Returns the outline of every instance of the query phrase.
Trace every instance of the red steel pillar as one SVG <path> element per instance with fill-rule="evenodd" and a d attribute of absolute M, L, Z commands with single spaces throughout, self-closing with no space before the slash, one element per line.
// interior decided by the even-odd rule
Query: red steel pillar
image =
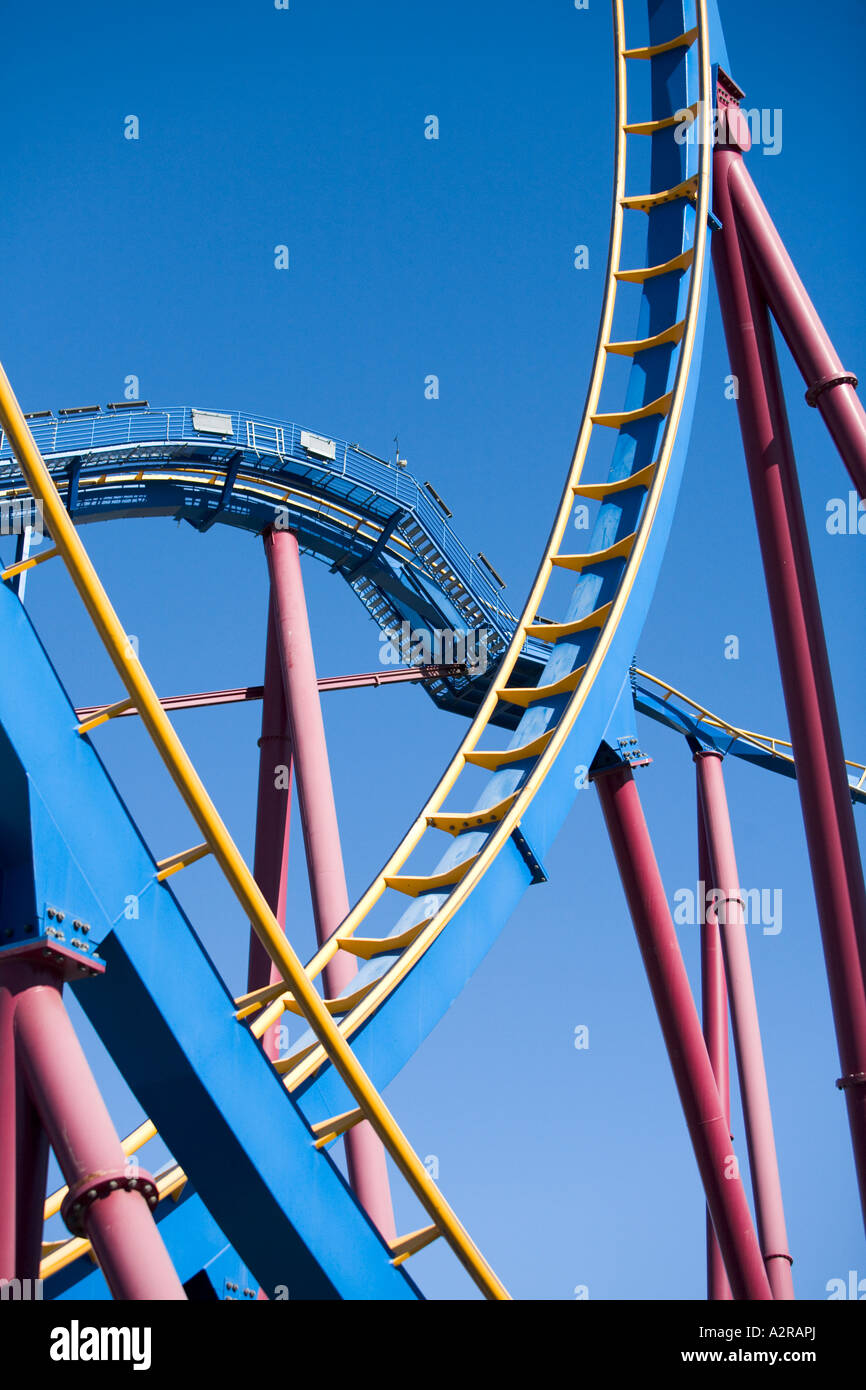
<path fill-rule="evenodd" d="M 305 603 L 297 539 L 290 531 L 270 530 L 263 536 L 271 581 L 276 632 L 281 656 L 284 691 L 288 713 L 316 930 L 319 945 L 330 937 L 350 911 L 307 611 Z M 386 1241 L 396 1238 L 384 1148 L 366 1119 L 347 1133 L 345 1143 L 350 1182 L 360 1202 Z M 327 998 L 338 995 L 358 971 L 354 958 L 339 950 L 323 972 Z"/>
<path fill-rule="evenodd" d="M 625 766 L 593 775 L 627 899 L 712 1218 L 734 1296 L 741 1300 L 770 1300 L 772 1296 L 741 1179 L 731 1149 L 728 1120 L 710 1062 L 667 901 L 631 769 Z"/>
<path fill-rule="evenodd" d="M 716 913 L 704 903 L 700 908 L 702 1007 L 703 1033 L 711 1065 L 730 1130 L 730 1105 L 727 995 L 723 954 Z M 711 1214 L 707 1208 L 706 1231 L 708 1300 L 729 1301 L 732 1295 L 721 1252 L 713 1227 Z M 712 879 L 700 798 L 698 793 L 697 815 L 698 829 L 698 874 L 700 885 L 706 885 Z"/>
<path fill-rule="evenodd" d="M 819 410 L 861 497 L 866 499 L 866 413 L 856 391 L 857 378 L 845 370 L 740 155 L 732 155 L 726 167 L 728 193 L 732 199 L 738 225 L 759 278 L 764 295 L 807 384 L 806 400 Z"/>
<path fill-rule="evenodd" d="M 285 700 L 279 647 L 274 619 L 273 599 L 269 603 L 261 732 L 254 866 L 254 876 L 279 924 L 285 930 L 286 898 L 291 802 L 292 746 Z M 251 991 L 278 981 L 280 976 L 255 932 L 251 928 L 247 988 Z M 272 1061 L 279 1057 L 279 1025 L 273 1025 L 262 1038 L 263 1048 Z"/>
<path fill-rule="evenodd" d="M 187 1298 L 152 1216 L 151 1205 L 157 1191 L 149 1175 L 128 1168 L 124 1152 L 63 1004 L 60 979 L 55 972 L 21 962 L 14 989 L 14 1018 L 15 1052 L 33 1102 L 70 1190 L 61 1209 L 71 1232 L 89 1238 L 113 1296 L 117 1300 L 181 1301 Z"/>
<path fill-rule="evenodd" d="M 825 639 L 777 359 L 766 306 L 742 244 L 732 194 L 741 155 L 719 147 L 714 156 L 715 210 L 723 228 L 713 236 L 713 257 L 732 370 L 739 381 L 738 407 L 793 747 L 842 1070 L 838 1084 L 845 1094 L 864 1215 L 866 1206 L 866 896 Z"/>
<path fill-rule="evenodd" d="M 707 750 L 694 755 L 712 882 L 722 904 L 721 915 L 716 907 L 721 934 L 749 1156 L 757 1226 L 771 1289 L 776 1300 L 793 1300 L 794 1294 L 781 1188 L 758 1015 L 745 928 L 743 907 L 722 769 L 722 754 Z"/>
<path fill-rule="evenodd" d="M 27 1089 L 16 1053 L 14 1026 L 15 1000 L 25 969 L 18 960 L 0 963 L 0 1279 L 38 1279 L 40 1266 L 44 1199 L 48 1160 L 48 1142 Z"/>

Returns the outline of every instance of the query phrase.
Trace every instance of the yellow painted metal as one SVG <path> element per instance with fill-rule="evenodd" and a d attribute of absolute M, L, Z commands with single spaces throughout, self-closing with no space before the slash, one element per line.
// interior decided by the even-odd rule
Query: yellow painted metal
<path fill-rule="evenodd" d="M 297 1065 L 301 1064 L 318 1051 L 318 1046 L 314 1041 L 287 1058 L 281 1058 L 274 1063 L 274 1069 L 279 1075 L 284 1075 L 294 1070 Z"/>
<path fill-rule="evenodd" d="M 794 765 L 793 746 L 790 741 L 744 729 L 712 713 L 703 706 L 668 683 L 636 667 L 635 675 L 651 683 L 664 693 L 664 701 L 674 697 L 691 708 L 696 713 L 696 724 L 705 723 L 710 729 L 725 732 L 735 739 L 750 743 L 758 750 Z M 858 788 L 866 782 L 866 765 L 846 758 L 845 765 L 850 774 L 860 773 Z"/>
<path fill-rule="evenodd" d="M 348 1037 L 365 1022 L 394 988 L 405 978 L 462 906 L 507 841 L 551 767 L 568 736 L 594 682 L 628 599 L 652 529 L 664 486 L 683 404 L 698 324 L 700 292 L 706 257 L 712 141 L 710 72 L 705 0 L 697 0 L 698 26 L 699 114 L 696 126 L 699 167 L 694 246 L 666 264 L 639 272 L 617 272 L 622 242 L 622 195 L 625 173 L 625 137 L 620 124 L 625 106 L 625 61 L 620 48 L 616 62 L 618 129 L 608 279 L 587 403 L 563 496 L 540 567 L 510 646 L 497 668 L 495 679 L 462 744 L 425 807 L 387 863 L 337 931 L 309 964 L 310 973 L 320 970 L 337 947 L 335 938 L 352 936 L 385 890 L 385 878 L 403 864 L 423 836 L 427 815 L 438 812 L 464 766 L 475 759 L 474 750 L 520 654 L 527 629 L 540 609 L 555 555 L 570 521 L 574 492 L 579 485 L 604 373 L 603 343 L 609 340 L 617 282 L 630 274 L 640 280 L 675 269 L 691 269 L 685 332 L 680 348 L 671 400 L 664 398 L 661 412 L 667 415 L 662 442 L 655 464 L 655 475 L 642 514 L 640 528 L 609 617 L 593 649 L 585 676 L 557 723 L 513 805 L 490 836 L 471 868 L 438 910 L 428 926 L 382 978 L 360 1006 L 340 1024 Z M 286 1085 L 293 1090 L 315 1073 L 326 1059 L 322 1047 L 312 1047 L 302 1059 L 286 1069 Z M 622 36 L 622 0 L 613 0 L 616 33 Z"/>
<path fill-rule="evenodd" d="M 277 1022 L 284 1011 L 286 995 L 283 993 L 260 1014 L 250 1026 L 250 1031 L 257 1037 L 261 1037 L 273 1023 Z"/>
<path fill-rule="evenodd" d="M 679 35 L 668 41 L 654 45 L 625 50 L 623 57 L 630 59 L 649 59 L 680 47 L 691 47 L 699 36 L 699 25 L 691 29 Z"/>
<path fill-rule="evenodd" d="M 392 1116 L 324 1004 L 276 920 L 267 901 L 221 819 L 134 652 L 35 443 L 4 370 L 0 366 L 0 420 L 28 486 L 43 508 L 49 531 L 97 631 L 172 778 L 251 924 L 297 1000 L 307 1021 L 335 1067 L 366 1114 L 395 1163 L 472 1278 L 488 1298 L 508 1298 L 507 1291 L 470 1238 Z"/>
<path fill-rule="evenodd" d="M 687 116 L 696 117 L 698 110 L 697 103 L 693 103 L 690 107 L 684 108 L 673 115 L 659 119 L 641 122 L 629 122 L 624 125 L 625 134 L 653 135 L 663 130 L 683 123 Z"/>
<path fill-rule="evenodd" d="M 157 880 L 161 882 L 177 872 L 206 856 L 212 852 L 212 847 L 207 841 L 197 846 L 181 852 L 157 862 Z"/>
<path fill-rule="evenodd" d="M 545 685 L 533 687 L 510 687 L 499 691 L 499 696 L 502 701 L 526 708 L 532 704 L 539 703 L 576 690 L 586 669 L 585 665 L 568 673 L 556 681 Z"/>
<path fill-rule="evenodd" d="M 435 1225 L 430 1225 L 399 1238 L 389 1244 L 392 1255 L 392 1264 L 398 1266 L 413 1255 L 436 1240 L 442 1234 Z"/>
<path fill-rule="evenodd" d="M 315 1138 L 315 1148 L 322 1148 L 335 1140 L 365 1118 L 363 1110 L 359 1107 L 312 1125 L 312 1132 Z"/>
<path fill-rule="evenodd" d="M 593 415 L 593 424 L 605 426 L 619 430 L 622 426 L 654 415 L 665 416 L 669 413 L 672 404 L 673 396 L 671 392 L 640 407 L 627 411 Z"/>
<path fill-rule="evenodd" d="M 615 279 L 622 282 L 641 283 L 664 274 L 686 271 L 693 264 L 694 248 L 689 248 L 683 252 L 667 261 L 653 266 L 633 269 L 620 269 L 615 272 Z"/>
<path fill-rule="evenodd" d="M 311 980 L 351 937 L 387 888 L 387 878 L 407 860 L 427 829 L 426 815 L 437 813 L 467 762 L 494 767 L 532 756 L 536 762 L 512 807 L 444 903 L 365 998 L 339 1025 L 340 1037 L 350 1036 L 414 967 L 462 905 L 504 845 L 555 760 L 583 706 L 629 596 L 658 507 L 683 402 L 696 331 L 699 293 L 705 258 L 711 139 L 711 110 L 705 0 L 697 0 L 700 81 L 696 245 L 661 265 L 635 270 L 616 270 L 622 244 L 622 199 L 625 174 L 625 141 L 621 114 L 625 109 L 625 70 L 621 39 L 623 29 L 622 0 L 614 0 L 614 19 L 618 40 L 616 70 L 618 135 L 607 283 L 595 358 L 585 412 L 562 500 L 520 623 L 488 693 L 461 746 L 426 805 L 384 867 L 338 929 L 313 958 L 306 969 Z M 684 334 L 664 436 L 637 539 L 610 614 L 588 663 L 587 673 L 555 726 L 522 750 L 474 751 L 523 647 L 526 632 L 540 608 L 555 556 L 569 522 L 573 495 L 581 491 L 580 478 L 599 397 L 604 369 L 603 343 L 609 339 L 617 283 L 622 280 L 640 282 L 661 274 L 692 269 Z M 275 1065 L 291 1091 L 312 1075 L 332 1053 L 332 1046 L 313 1043 Z M 267 1010 L 254 1021 L 253 1032 L 265 1031 Z M 269 1009 L 282 1008 L 280 1000 Z"/>
<path fill-rule="evenodd" d="M 283 980 L 272 984 L 261 987 L 237 997 L 234 1002 L 236 1006 L 235 1017 L 240 1020 L 247 1017 L 286 992 Z"/>
<path fill-rule="evenodd" d="M 92 1252 L 91 1244 L 86 1238 L 76 1237 L 63 1242 L 45 1254 L 40 1263 L 39 1277 L 45 1280 L 84 1255 Z"/>
<path fill-rule="evenodd" d="M 85 734 L 128 709 L 132 708 L 133 701 L 127 697 L 103 709 L 100 713 L 78 725 L 77 732 L 81 735 Z"/>
<path fill-rule="evenodd" d="M 477 828 L 496 823 L 507 811 L 517 795 L 516 791 L 490 808 L 466 813 L 444 812 L 428 817 L 428 824 L 445 832 L 456 835 L 468 829 Z"/>
<path fill-rule="evenodd" d="M 613 342 L 605 345 L 605 350 L 615 354 L 632 357 L 639 353 L 662 345 L 679 343 L 683 335 L 686 323 L 682 321 L 667 328 L 652 336 L 639 340 Z"/>
<path fill-rule="evenodd" d="M 332 998 L 325 998 L 323 1002 L 325 1007 L 332 1016 L 344 1014 L 348 1012 L 364 999 L 375 983 L 371 981 L 360 986 L 349 994 Z M 290 995 L 284 999 L 284 1010 L 303 1017 L 303 1012 L 297 1001 Z"/>
<path fill-rule="evenodd" d="M 540 622 L 532 624 L 528 630 L 529 635 L 548 641 L 554 642 L 561 638 L 575 635 L 579 633 L 601 627 L 609 615 L 611 608 L 611 603 L 607 603 L 582 618 L 567 622 L 558 623 L 552 622 Z"/>
<path fill-rule="evenodd" d="M 425 875 L 389 875 L 386 880 L 387 887 L 412 897 L 418 897 L 430 892 L 435 892 L 452 887 L 463 877 L 475 860 L 476 856 L 451 867 L 437 874 Z"/>
<path fill-rule="evenodd" d="M 554 557 L 553 564 L 574 571 L 579 571 L 617 559 L 627 558 L 631 551 L 637 538 L 638 532 L 632 532 L 601 551 L 572 555 L 558 555 Z"/>
<path fill-rule="evenodd" d="M 13 564 L 0 572 L 0 579 L 5 581 L 41 564 L 46 561 L 57 556 L 58 548 L 54 547 L 39 554 Z"/>
<path fill-rule="evenodd" d="M 401 932 L 387 938 L 363 938 L 359 936 L 339 938 L 338 943 L 339 948 L 360 958 L 369 960 L 383 954 L 402 951 L 413 942 L 430 921 L 430 917 L 426 917 L 419 922 Z"/>
<path fill-rule="evenodd" d="M 669 189 L 653 193 L 631 196 L 623 198 L 623 205 L 626 209 L 648 212 L 658 206 L 683 198 L 693 198 L 697 195 L 698 178 L 694 176 Z"/>
<path fill-rule="evenodd" d="M 609 495 L 613 495 L 640 486 L 649 488 L 655 475 L 657 465 L 655 462 L 620 480 L 589 484 L 580 483 L 573 488 L 575 495 L 597 500 L 603 500 Z"/>
<path fill-rule="evenodd" d="M 551 728 L 543 734 L 524 745 L 504 750 L 475 750 L 466 755 L 467 762 L 492 770 L 518 762 L 539 756 L 548 745 L 555 729 Z"/>

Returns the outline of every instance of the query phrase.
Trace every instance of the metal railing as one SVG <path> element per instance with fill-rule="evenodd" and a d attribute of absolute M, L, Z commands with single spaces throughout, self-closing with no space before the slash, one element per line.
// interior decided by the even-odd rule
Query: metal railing
<path fill-rule="evenodd" d="M 179 407 L 133 409 L 68 416 L 55 416 L 27 421 L 34 439 L 46 462 L 80 453 L 106 452 L 123 447 L 195 444 L 227 449 L 238 448 L 275 461 L 278 472 L 290 464 L 300 465 L 317 475 L 338 477 L 361 486 L 411 513 L 466 589 L 477 599 L 502 631 L 510 635 L 517 620 L 482 565 L 472 555 L 411 473 L 385 462 L 378 462 L 348 443 L 325 435 L 334 445 L 334 461 L 310 453 L 301 443 L 302 427 L 296 424 L 239 412 L 207 411 L 212 415 L 223 415 L 227 423 L 225 434 L 196 428 L 191 407 Z M 0 477 L 4 462 L 17 471 L 8 437 L 0 430 Z"/>

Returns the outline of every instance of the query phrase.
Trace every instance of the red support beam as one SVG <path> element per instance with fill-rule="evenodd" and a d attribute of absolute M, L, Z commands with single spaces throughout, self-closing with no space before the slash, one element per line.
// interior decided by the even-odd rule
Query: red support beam
<path fill-rule="evenodd" d="M 130 1177 L 123 1149 L 63 1004 L 60 979 L 52 972 L 23 962 L 17 967 L 14 988 L 15 1053 L 32 1099 L 71 1193 L 62 1208 L 71 1231 L 88 1237 L 115 1300 L 181 1301 L 187 1298 L 160 1235 L 145 1193 L 148 1179 L 144 1173 Z M 38 1196 L 44 1201 L 44 1183 Z"/>
<path fill-rule="evenodd" d="M 21 1072 L 15 1043 L 14 1020 L 16 995 L 22 984 L 31 982 L 33 976 L 18 960 L 0 962 L 0 1279 L 35 1279 L 39 1277 L 45 1191 L 48 1161 L 48 1143 Z"/>
<path fill-rule="evenodd" d="M 761 288 L 744 245 L 731 187 L 741 187 L 740 153 L 717 147 L 714 158 L 714 208 L 723 228 L 713 236 L 713 257 L 732 371 L 739 380 L 738 409 L 788 716 L 834 1016 L 842 1074 L 837 1083 L 845 1095 L 864 1216 L 866 1206 L 866 894 L 827 651 L 802 502 L 772 332 Z"/>
<path fill-rule="evenodd" d="M 730 1104 L 727 995 L 723 954 L 718 922 L 712 907 L 700 906 L 702 1009 L 703 1033 L 713 1073 L 719 1090 L 720 1098 L 730 1131 Z M 721 1252 L 714 1230 L 711 1215 L 708 1207 L 706 1221 L 707 1277 L 708 1299 L 712 1301 L 730 1301 L 732 1295 Z M 698 826 L 698 878 L 702 885 L 710 884 L 712 872 L 707 847 L 700 795 L 698 790 L 697 818 Z"/>
<path fill-rule="evenodd" d="M 273 601 L 269 600 L 260 749 L 254 868 L 254 876 L 281 928 L 285 931 L 293 756 L 287 709 L 284 696 L 280 654 L 275 625 Z M 276 982 L 280 976 L 256 933 L 251 928 L 247 988 L 251 991 Z M 261 1039 L 265 1052 L 274 1061 L 279 1057 L 279 1025 L 273 1025 Z"/>
<path fill-rule="evenodd" d="M 731 1012 L 759 1238 L 774 1299 L 793 1300 L 794 1294 L 781 1188 L 758 1015 L 744 921 L 744 912 L 723 778 L 721 753 L 706 751 L 694 755 L 711 878 L 717 897 L 716 916 L 719 924 Z"/>
<path fill-rule="evenodd" d="M 276 637 L 280 652 L 284 692 L 288 714 L 317 939 L 321 946 L 348 914 L 349 905 L 308 616 L 305 603 L 297 539 L 288 531 L 271 530 L 265 533 L 264 541 L 270 576 Z M 366 1119 L 347 1132 L 345 1144 L 350 1181 L 361 1204 L 386 1240 L 396 1238 L 384 1148 Z M 338 950 L 323 972 L 326 997 L 336 997 L 350 982 L 358 970 L 354 957 Z"/>
<path fill-rule="evenodd" d="M 740 154 L 732 154 L 725 166 L 727 194 L 732 200 L 738 226 L 765 297 L 808 387 L 806 399 L 819 410 L 861 497 L 866 499 L 866 413 L 856 391 L 856 378 L 845 369 L 803 285 Z"/>
<path fill-rule="evenodd" d="M 431 680 L 465 674 L 465 667 L 459 664 L 445 664 L 400 668 L 390 671 L 372 672 L 317 678 L 317 687 L 320 693 L 406 683 L 425 683 Z M 160 703 L 165 710 L 172 711 L 262 700 L 265 687 L 260 685 L 209 691 L 160 698 Z M 77 718 L 82 721 L 97 717 L 111 708 L 110 703 L 78 708 L 75 712 Z M 139 711 L 133 707 L 118 712 L 113 718 L 136 716 Z"/>
<path fill-rule="evenodd" d="M 734 1297 L 740 1300 L 770 1300 L 772 1295 L 730 1138 L 728 1119 L 713 1071 L 631 769 L 625 766 L 596 774 L 594 779 L 627 899 L 717 1237 Z"/>

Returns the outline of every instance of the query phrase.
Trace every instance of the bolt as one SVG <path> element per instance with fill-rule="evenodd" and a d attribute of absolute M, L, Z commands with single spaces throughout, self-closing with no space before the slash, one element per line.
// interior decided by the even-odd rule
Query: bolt
<path fill-rule="evenodd" d="M 90 925 L 86 923 L 81 923 L 80 926 L 81 931 L 85 934 L 89 933 L 91 929 Z"/>
<path fill-rule="evenodd" d="M 55 912 L 53 908 L 47 908 L 47 915 L 49 919 L 53 919 L 55 915 Z"/>
<path fill-rule="evenodd" d="M 65 914 L 61 910 L 57 910 L 55 915 L 58 922 L 63 922 Z"/>

